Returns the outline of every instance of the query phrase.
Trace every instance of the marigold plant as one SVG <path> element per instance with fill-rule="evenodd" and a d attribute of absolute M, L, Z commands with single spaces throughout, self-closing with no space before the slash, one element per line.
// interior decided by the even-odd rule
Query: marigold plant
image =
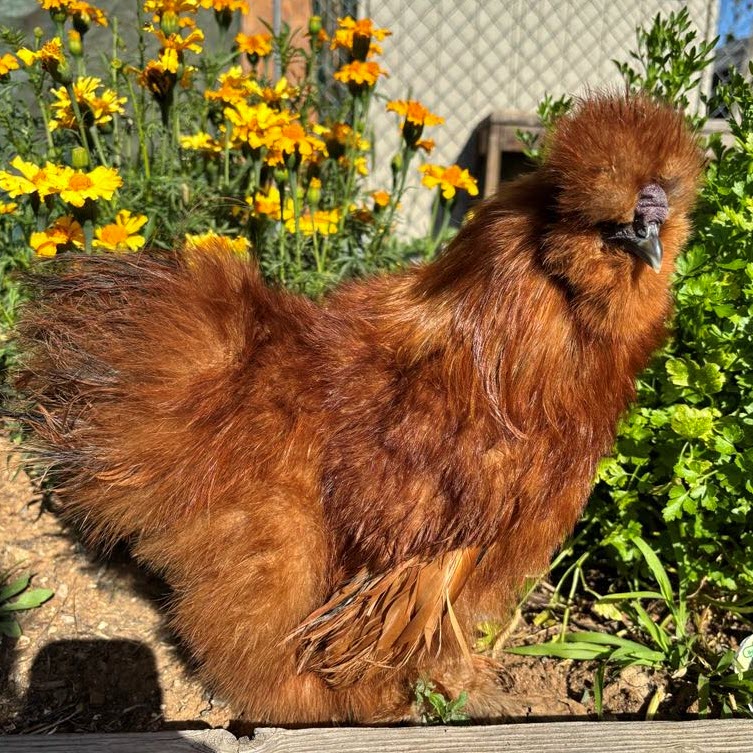
<path fill-rule="evenodd" d="M 314 16 L 307 30 L 252 34 L 240 32 L 240 13 L 253 12 L 247 0 L 141 0 L 137 44 L 126 44 L 117 18 L 82 0 L 37 0 L 50 14 L 49 29 L 36 29 L 32 40 L 9 30 L 0 33 L 0 127 L 5 137 L 0 153 L 0 255 L 3 272 L 26 264 L 34 255 L 49 256 L 71 252 L 130 253 L 149 247 L 172 248 L 186 243 L 200 248 L 222 246 L 258 260 L 267 277 L 316 297 L 343 277 L 401 263 L 410 252 L 394 233 L 407 176 L 435 145 L 423 132 L 445 122 L 415 99 L 392 100 L 385 107 L 397 114 L 403 139 L 397 154 L 382 155 L 392 163 L 392 184 L 380 186 L 369 182 L 375 159 L 369 119 L 379 81 L 389 74 L 378 58 L 390 32 L 366 18 L 343 18 L 329 31 Z M 477 193 L 473 179 L 454 165 L 432 183 L 425 174 L 423 183 L 436 193 L 434 227 L 445 233 L 456 189 Z M 10 323 L 19 292 L 5 276 L 2 302 L 5 322 Z M 87 36 L 94 24 L 111 39 L 110 53 L 102 64 L 100 43 L 95 51 Z M 440 238 L 422 240 L 420 250 L 427 257 L 435 252 Z M 19 102 L 34 101 L 19 117 Z M 335 69 L 327 80 L 322 71 Z"/>

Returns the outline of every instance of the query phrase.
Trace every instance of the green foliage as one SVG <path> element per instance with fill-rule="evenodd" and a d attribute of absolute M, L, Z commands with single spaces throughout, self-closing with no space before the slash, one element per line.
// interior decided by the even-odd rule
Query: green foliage
<path fill-rule="evenodd" d="M 29 588 L 32 576 L 24 575 L 9 581 L 9 573 L 5 573 L 0 579 L 0 591 L 0 634 L 12 638 L 18 638 L 23 634 L 16 618 L 16 613 L 29 610 L 39 607 L 53 596 L 53 590 L 41 588 Z"/>
<path fill-rule="evenodd" d="M 415 698 L 417 707 L 421 715 L 421 721 L 425 724 L 449 724 L 466 722 L 470 719 L 463 709 L 467 701 L 467 694 L 464 690 L 456 699 L 449 699 L 435 689 L 434 684 L 427 680 L 419 679 L 415 687 Z"/>
<path fill-rule="evenodd" d="M 630 91 L 646 91 L 684 110 L 690 105 L 689 95 L 697 90 L 704 72 L 712 62 L 717 39 L 709 41 L 698 40 L 687 7 L 677 12 L 672 11 L 666 19 L 657 13 L 649 30 L 638 27 L 636 31 L 637 49 L 629 53 L 636 67 L 629 62 L 613 61 L 617 67 Z M 704 118 L 697 116 L 691 116 L 695 125 L 701 125 Z"/>
<path fill-rule="evenodd" d="M 568 112 L 572 106 L 573 100 L 570 96 L 563 95 L 556 99 L 548 92 L 537 108 L 537 116 L 545 131 L 549 131 L 555 124 L 560 117 Z M 524 145 L 523 153 L 534 163 L 540 162 L 542 157 L 541 148 L 541 135 L 528 131 L 518 130 L 516 136 Z"/>
<path fill-rule="evenodd" d="M 635 535 L 630 542 L 639 553 L 648 572 L 647 579 L 655 586 L 655 590 L 613 593 L 597 598 L 595 607 L 610 607 L 611 615 L 624 626 L 614 634 L 595 632 L 562 632 L 559 637 L 549 642 L 506 649 L 510 653 L 532 656 L 546 656 L 574 660 L 600 661 L 601 665 L 595 679 L 594 694 L 599 715 L 605 674 L 608 669 L 632 666 L 642 666 L 668 673 L 672 679 L 698 688 L 698 714 L 730 715 L 734 712 L 747 713 L 746 708 L 753 700 L 753 669 L 740 667 L 735 661 L 733 650 L 712 650 L 693 626 L 692 612 L 682 581 L 677 591 L 673 588 L 670 576 L 657 555 L 644 539 Z M 643 605 L 647 599 L 649 608 Z M 635 637 L 626 638 L 625 633 Z"/>
<path fill-rule="evenodd" d="M 648 537 L 666 562 L 676 560 L 686 590 L 724 593 L 729 601 L 753 594 L 753 566 L 748 555 L 753 545 L 753 387 L 753 341 L 750 316 L 753 311 L 753 149 L 753 95 L 749 84 L 739 73 L 732 73 L 729 84 L 718 89 L 718 101 L 735 115 L 729 121 L 735 144 L 727 148 L 715 143 L 716 159 L 710 164 L 694 220 L 695 234 L 678 262 L 674 289 L 677 309 L 672 324 L 673 338 L 638 381 L 638 406 L 622 421 L 614 455 L 599 466 L 598 481 L 587 515 L 599 540 L 617 550 L 617 567 L 634 579 L 641 578 L 634 535 Z M 679 50 L 692 41 L 685 12 L 664 21 L 659 17 L 649 32 L 638 33 L 644 73 L 621 67 L 630 86 L 647 88 L 656 95 L 685 97 L 692 82 L 708 46 L 702 43 L 690 50 L 683 64 Z M 674 67 L 660 75 L 655 71 L 671 52 Z"/>
<path fill-rule="evenodd" d="M 671 339 L 639 379 L 637 404 L 621 422 L 613 455 L 600 463 L 595 489 L 578 534 L 563 551 L 554 570 L 558 585 L 544 619 L 559 611 L 563 625 L 559 638 L 547 644 L 517 648 L 516 653 L 601 661 L 593 692 L 599 707 L 606 668 L 639 665 L 662 670 L 695 686 L 701 714 L 743 712 L 753 697 L 753 674 L 734 665 L 730 648 L 708 648 L 697 613 L 708 605 L 746 617 L 753 612 L 753 567 L 749 554 L 753 547 L 753 328 L 753 91 L 741 74 L 731 71 L 729 84 L 718 88 L 715 105 L 727 110 L 734 143 L 725 148 L 717 138 L 709 141 L 714 153 L 694 217 L 694 234 L 677 264 L 674 286 L 676 305 Z M 638 67 L 617 63 L 630 91 L 644 91 L 684 107 L 709 62 L 715 42 L 697 42 L 685 9 L 665 19 L 658 15 L 648 31 L 637 29 L 638 50 L 631 54 Z M 621 626 L 616 635 L 568 632 L 569 615 L 579 588 L 593 598 L 592 613 Z M 582 567 L 587 560 L 608 582 L 626 585 L 628 590 L 602 595 L 591 589 Z M 560 593 L 569 582 L 569 596 L 564 600 Z M 688 116 L 696 128 L 704 119 Z"/>

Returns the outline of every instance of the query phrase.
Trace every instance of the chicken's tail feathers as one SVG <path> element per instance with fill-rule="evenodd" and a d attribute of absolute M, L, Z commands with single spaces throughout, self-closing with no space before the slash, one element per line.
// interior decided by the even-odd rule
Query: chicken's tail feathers
<path fill-rule="evenodd" d="M 198 503 L 214 475 L 196 473 L 196 468 L 210 456 L 209 447 L 222 424 L 222 412 L 231 410 L 232 383 L 260 333 L 256 323 L 274 292 L 264 286 L 257 267 L 218 246 L 183 253 L 84 255 L 67 255 L 36 266 L 26 280 L 30 298 L 22 310 L 16 335 L 20 361 L 12 379 L 19 397 L 8 407 L 26 432 L 30 462 L 53 471 L 66 511 L 77 517 L 94 540 L 107 544 L 116 539 L 155 530 Z M 187 479 L 202 482 L 189 487 Z"/>
<path fill-rule="evenodd" d="M 311 614 L 287 639 L 299 642 L 299 672 L 315 671 L 332 687 L 346 687 L 362 679 L 364 674 L 375 669 L 397 669 L 405 665 L 416 653 L 439 651 L 444 626 L 449 628 L 464 655 L 470 660 L 469 648 L 453 609 L 453 605 L 480 559 L 480 550 L 474 546 L 448 552 L 429 562 L 416 558 L 409 559 L 386 573 L 370 575 L 364 570 L 334 594 L 326 604 Z"/>

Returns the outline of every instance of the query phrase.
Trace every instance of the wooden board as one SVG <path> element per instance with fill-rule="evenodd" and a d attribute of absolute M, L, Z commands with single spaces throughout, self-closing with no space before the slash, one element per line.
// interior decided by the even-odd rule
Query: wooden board
<path fill-rule="evenodd" d="M 92 753 L 97 750 L 106 753 L 247 753 L 511 753 L 750 753 L 753 749 L 753 720 L 715 720 L 683 722 L 559 722 L 479 726 L 372 728 L 311 728 L 296 730 L 259 728 L 252 739 L 235 737 L 225 730 L 170 732 L 143 734 L 16 736 L 0 737 L 0 752 L 5 753 Z"/>

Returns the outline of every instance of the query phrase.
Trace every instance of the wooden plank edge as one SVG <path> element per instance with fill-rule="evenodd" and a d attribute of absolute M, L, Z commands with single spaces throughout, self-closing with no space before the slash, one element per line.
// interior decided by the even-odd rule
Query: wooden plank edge
<path fill-rule="evenodd" d="M 102 751 L 106 753 L 312 753 L 499 753 L 601 753 L 658 753 L 666 750 L 675 753 L 750 753 L 753 749 L 753 720 L 734 719 L 675 722 L 539 722 L 499 725 L 436 727 L 355 727 L 290 729 L 276 728 L 257 728 L 252 738 L 237 738 L 225 729 L 150 733 L 72 734 L 0 736 L 0 752 L 5 753 L 89 753 Z"/>

